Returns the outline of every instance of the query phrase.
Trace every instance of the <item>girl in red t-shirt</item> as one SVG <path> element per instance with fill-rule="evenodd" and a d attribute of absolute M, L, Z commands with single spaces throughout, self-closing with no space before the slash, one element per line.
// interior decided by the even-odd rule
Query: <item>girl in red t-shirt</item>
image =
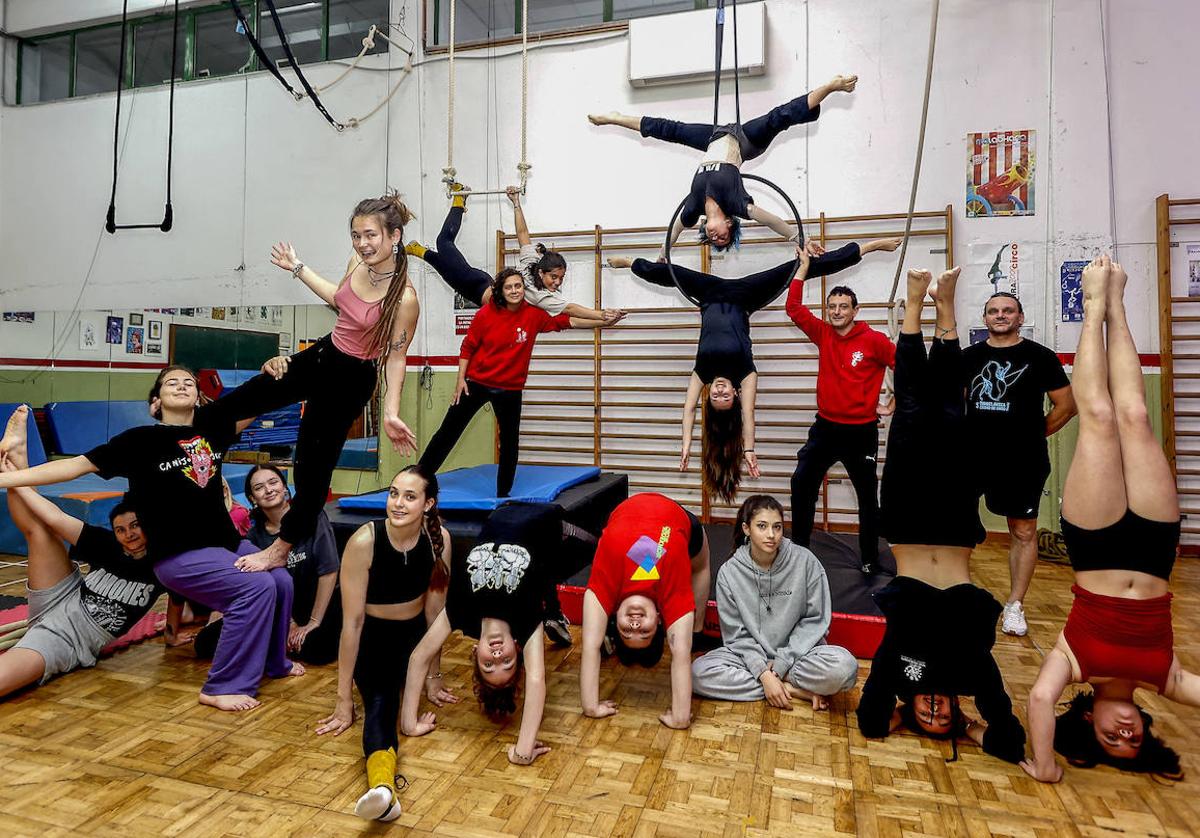
<path fill-rule="evenodd" d="M 691 658 L 693 631 L 701 631 L 711 585 L 708 544 L 701 522 L 675 502 L 659 493 L 639 493 L 615 508 L 599 540 L 584 600 L 582 657 L 580 678 L 583 714 L 597 719 L 617 713 L 614 700 L 599 700 L 600 651 L 611 615 L 615 617 L 617 654 L 622 663 L 654 666 L 661 658 L 665 640 L 671 649 L 671 708 L 659 717 L 665 725 L 679 730 L 691 725 Z"/>
<path fill-rule="evenodd" d="M 554 316 L 526 302 L 523 276 L 517 269 L 505 268 L 495 278 L 489 303 L 482 306 L 475 316 L 461 345 L 457 385 L 450 409 L 419 460 L 421 464 L 436 472 L 453 449 L 471 419 L 485 403 L 491 403 L 499 428 L 499 462 L 496 497 L 508 497 L 515 477 L 518 455 L 522 396 L 536 339 L 539 333 L 574 328 L 600 328 L 609 324 L 605 321 L 571 317 L 564 313 Z"/>

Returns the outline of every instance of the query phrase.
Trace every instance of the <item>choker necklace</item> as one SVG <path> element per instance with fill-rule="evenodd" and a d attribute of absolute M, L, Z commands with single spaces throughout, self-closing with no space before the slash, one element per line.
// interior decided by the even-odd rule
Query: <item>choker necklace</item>
<path fill-rule="evenodd" d="M 369 265 L 367 265 L 368 279 L 372 287 L 376 287 L 385 280 L 391 278 L 393 274 L 392 272 L 377 272 Z"/>

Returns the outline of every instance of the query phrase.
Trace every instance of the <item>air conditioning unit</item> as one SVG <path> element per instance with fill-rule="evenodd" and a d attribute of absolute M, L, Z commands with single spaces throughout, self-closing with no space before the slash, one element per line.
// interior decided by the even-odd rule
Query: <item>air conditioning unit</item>
<path fill-rule="evenodd" d="M 629 20 L 630 84 L 636 87 L 695 81 L 712 77 L 715 59 L 715 8 Z M 738 72 L 744 76 L 763 75 L 766 71 L 766 3 L 738 4 L 737 21 Z M 731 78 L 734 71 L 734 33 L 732 4 L 726 4 L 721 75 Z"/>

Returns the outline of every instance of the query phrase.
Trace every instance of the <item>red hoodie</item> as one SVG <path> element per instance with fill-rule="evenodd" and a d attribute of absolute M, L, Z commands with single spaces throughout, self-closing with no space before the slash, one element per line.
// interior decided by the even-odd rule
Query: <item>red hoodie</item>
<path fill-rule="evenodd" d="M 460 359 L 468 359 L 466 378 L 489 387 L 507 390 L 521 390 L 525 387 L 536 336 L 541 332 L 558 331 L 570 328 L 570 318 L 565 313 L 553 316 L 523 301 L 516 311 L 498 308 L 489 301 L 478 310 L 461 345 Z"/>
<path fill-rule="evenodd" d="M 876 408 L 886 367 L 895 367 L 895 346 L 885 335 L 862 322 L 855 322 L 847 334 L 839 336 L 830 324 L 816 317 L 803 303 L 803 281 L 793 281 L 790 287 L 786 305 L 787 314 L 818 348 L 819 362 L 817 385 L 818 415 L 829 421 L 845 424 L 863 424 L 877 420 Z"/>

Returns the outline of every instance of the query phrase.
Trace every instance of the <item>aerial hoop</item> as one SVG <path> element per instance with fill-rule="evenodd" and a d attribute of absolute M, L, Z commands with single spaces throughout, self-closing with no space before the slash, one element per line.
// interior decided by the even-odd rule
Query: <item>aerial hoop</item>
<path fill-rule="evenodd" d="M 697 306 L 701 306 L 701 302 L 686 292 L 677 277 L 671 260 L 672 232 L 677 219 L 680 215 L 690 196 L 686 196 L 680 203 L 668 223 L 664 249 L 665 262 L 668 268 L 672 280 L 676 287 L 683 296 Z M 797 238 L 798 246 L 803 247 L 805 241 L 803 232 L 802 219 L 797 208 L 785 191 L 772 182 L 760 176 L 742 173 L 740 177 L 744 180 L 752 180 L 761 183 L 775 191 L 783 200 L 790 210 L 797 227 Z M 793 270 L 793 275 L 800 269 L 801 259 L 797 257 Z"/>

